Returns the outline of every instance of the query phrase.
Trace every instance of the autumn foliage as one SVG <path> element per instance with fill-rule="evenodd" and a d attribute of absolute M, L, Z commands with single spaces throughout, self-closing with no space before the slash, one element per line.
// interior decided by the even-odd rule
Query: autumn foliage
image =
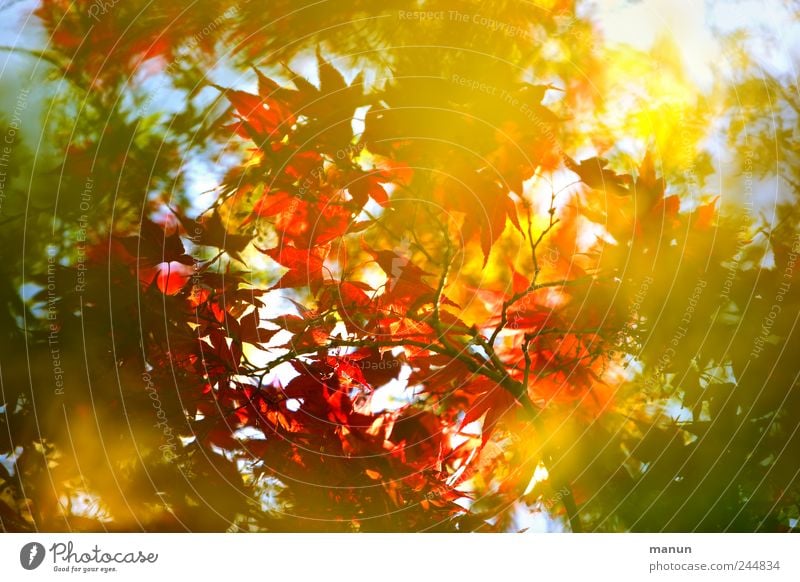
<path fill-rule="evenodd" d="M 741 338 L 740 325 L 758 326 L 741 296 L 754 275 L 743 267 L 727 282 L 732 259 L 741 263 L 757 227 L 721 212 L 720 192 L 687 193 L 686 184 L 670 185 L 670 152 L 646 136 L 633 156 L 616 155 L 613 136 L 575 135 L 574 121 L 595 98 L 591 82 L 539 54 L 522 57 L 532 38 L 553 38 L 569 48 L 576 37 L 563 34 L 564 23 L 592 31 L 567 2 L 546 8 L 498 4 L 496 19 L 530 29 L 532 36 L 465 34 L 449 49 L 445 28 L 413 23 L 436 47 L 429 56 L 410 43 L 401 51 L 394 28 L 377 29 L 369 47 L 387 46 L 386 63 L 361 54 L 338 34 L 302 37 L 302 28 L 354 21 L 373 7 L 307 9 L 270 29 L 263 11 L 276 16 L 288 7 L 209 1 L 186 17 L 177 6 L 148 7 L 149 20 L 139 16 L 140 2 L 120 2 L 94 22 L 90 3 L 45 1 L 36 12 L 51 35 L 48 56 L 61 77 L 85 92 L 88 109 L 46 179 L 65 193 L 55 208 L 57 238 L 31 243 L 58 258 L 23 274 L 34 287 L 23 308 L 9 303 L 7 349 L 25 337 L 30 366 L 3 363 L 5 452 L 14 453 L 24 509 L 2 521 L 8 529 L 355 531 L 518 531 L 519 511 L 539 511 L 564 530 L 781 529 L 797 498 L 797 481 L 788 468 L 765 487 L 757 479 L 760 461 L 782 462 L 758 434 L 798 445 L 785 411 L 796 405 L 796 390 L 776 379 L 771 393 L 747 387 L 742 365 L 754 337 Z M 131 107 L 115 99 L 149 76 L 175 77 L 177 112 L 159 120 L 149 117 L 158 100 Z M 192 156 L 222 170 L 210 195 L 191 182 Z M 784 274 L 797 249 L 788 238 L 771 238 L 775 274 Z M 590 72 L 603 73 L 593 48 L 573 46 L 574 57 Z M 205 75 L 208 58 L 230 59 L 236 75 Z M 53 395 L 53 349 L 64 366 L 67 387 Z M 291 39 L 302 39 L 302 59 L 290 61 Z M 88 181 L 92 210 L 78 213 Z M 677 420 L 667 412 L 676 403 L 686 413 Z M 793 288 L 784 307 L 799 301 Z"/>

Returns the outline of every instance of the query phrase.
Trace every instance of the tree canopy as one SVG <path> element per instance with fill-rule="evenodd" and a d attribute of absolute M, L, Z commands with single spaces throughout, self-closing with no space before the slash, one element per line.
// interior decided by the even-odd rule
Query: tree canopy
<path fill-rule="evenodd" d="M 16 45 L 6 48 L 0 124 L 0 320 L 0 522 L 7 531 L 525 531 L 540 517 L 552 531 L 787 531 L 796 527 L 800 500 L 798 365 L 800 294 L 796 84 L 787 74 L 765 73 L 736 34 L 728 39 L 734 72 L 720 72 L 711 87 L 699 88 L 688 73 L 675 39 L 661 38 L 648 51 L 608 44 L 590 7 L 567 0 L 376 2 L 209 0 L 179 3 L 40 0 Z"/>

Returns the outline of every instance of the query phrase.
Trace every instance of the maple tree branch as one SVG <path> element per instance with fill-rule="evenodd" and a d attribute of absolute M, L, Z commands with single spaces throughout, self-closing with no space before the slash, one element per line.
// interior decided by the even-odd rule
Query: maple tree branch
<path fill-rule="evenodd" d="M 463 362 L 471 371 L 480 373 L 499 382 L 503 379 L 484 366 L 482 362 L 466 357 L 463 351 L 455 353 L 449 348 L 432 343 L 408 339 L 392 340 L 379 340 L 375 339 L 361 340 L 331 338 L 328 343 L 321 345 L 311 345 L 295 348 L 283 355 L 270 362 L 265 366 L 253 370 L 267 372 L 282 364 L 302 356 L 326 350 L 347 347 L 363 348 L 368 347 L 401 347 L 412 346 L 431 351 L 438 354 L 447 355 Z"/>
<path fill-rule="evenodd" d="M 529 334 L 525 334 L 522 348 L 525 365 L 524 370 L 523 385 L 527 387 L 532 363 L 531 358 L 529 351 L 529 346 L 533 339 Z"/>
<path fill-rule="evenodd" d="M 417 217 L 418 209 L 416 206 L 414 209 L 414 215 L 412 220 L 411 225 L 410 231 L 415 243 L 422 251 L 428 260 L 432 263 L 436 264 L 436 262 L 430 254 L 429 254 L 420 241 L 418 236 L 416 227 L 417 225 Z M 430 209 L 426 207 L 427 212 L 429 216 L 433 219 Z M 405 187 L 406 190 L 413 192 L 409 187 Z"/>
<path fill-rule="evenodd" d="M 443 345 L 454 353 L 462 353 L 464 350 L 459 350 L 450 342 L 446 332 L 453 329 L 449 326 L 445 329 L 441 320 L 440 305 L 452 261 L 452 246 L 444 226 L 442 232 L 443 238 L 446 242 L 443 269 L 435 292 L 433 304 L 434 314 L 434 326 L 437 332 L 438 339 Z M 471 330 L 467 332 L 474 337 L 476 332 L 472 333 Z"/>
<path fill-rule="evenodd" d="M 800 184 L 785 175 L 782 175 L 781 178 L 782 178 L 793 187 L 796 192 L 800 192 Z"/>
<path fill-rule="evenodd" d="M 538 410 L 528 396 L 526 387 L 521 383 L 515 380 L 509 375 L 506 367 L 493 351 L 486 349 L 490 360 L 479 360 L 469 356 L 465 350 L 460 350 L 455 346 L 439 345 L 432 343 L 408 339 L 390 340 L 383 340 L 371 339 L 363 340 L 331 338 L 325 345 L 311 345 L 295 348 L 269 362 L 266 366 L 255 368 L 250 372 L 263 372 L 262 377 L 277 366 L 303 356 L 322 351 L 346 347 L 364 348 L 397 347 L 413 346 L 453 358 L 462 362 L 471 372 L 482 375 L 495 382 L 514 396 L 531 416 L 538 414 Z"/>
<path fill-rule="evenodd" d="M 361 210 L 374 224 L 383 230 L 393 239 L 402 242 L 404 237 L 395 233 L 385 224 L 365 208 Z M 419 241 L 416 235 L 416 231 L 412 227 L 411 231 L 414 242 L 414 246 L 418 248 L 429 261 L 435 263 L 434 259 Z"/>
<path fill-rule="evenodd" d="M 574 286 L 579 284 L 597 279 L 597 277 L 593 275 L 583 275 L 585 276 L 570 279 L 550 281 L 536 284 L 533 290 L 552 287 L 563 287 Z"/>
<path fill-rule="evenodd" d="M 37 59 L 46 61 L 58 68 L 64 68 L 64 63 L 59 61 L 56 53 L 50 51 L 3 45 L 4 46 L 0 46 L 0 51 L 26 55 Z"/>
<path fill-rule="evenodd" d="M 784 86 L 780 83 L 775 84 L 775 85 L 780 93 L 781 93 L 786 103 L 787 103 L 800 115 L 800 105 L 797 101 L 797 95 L 792 91 L 788 88 Z"/>
<path fill-rule="evenodd" d="M 572 335 L 576 336 L 589 335 L 596 335 L 604 330 L 600 326 L 595 328 L 575 329 L 569 328 L 565 329 L 561 328 L 554 328 L 542 329 L 526 335 L 532 340 L 538 337 L 546 335 Z"/>
<path fill-rule="evenodd" d="M 440 323 L 440 303 L 447 280 L 452 261 L 452 246 L 446 232 L 443 232 L 443 237 L 446 242 L 443 270 L 435 293 L 433 305 L 434 307 L 434 317 L 436 322 Z"/>
<path fill-rule="evenodd" d="M 534 272 L 528 287 L 522 291 L 514 293 L 511 297 L 503 302 L 500 321 L 490 336 L 489 344 L 493 345 L 499 335 L 508 323 L 508 310 L 517 302 L 532 292 L 545 285 L 539 286 L 537 283 L 541 268 L 537 255 L 538 249 L 545 237 L 549 234 L 559 221 L 555 216 L 555 192 L 552 192 L 548 213 L 549 215 L 549 221 L 547 226 L 539 235 L 535 241 L 533 240 L 532 223 L 532 215 L 530 203 L 525 204 L 528 216 L 527 230 L 531 253 L 532 260 L 534 268 Z"/>

